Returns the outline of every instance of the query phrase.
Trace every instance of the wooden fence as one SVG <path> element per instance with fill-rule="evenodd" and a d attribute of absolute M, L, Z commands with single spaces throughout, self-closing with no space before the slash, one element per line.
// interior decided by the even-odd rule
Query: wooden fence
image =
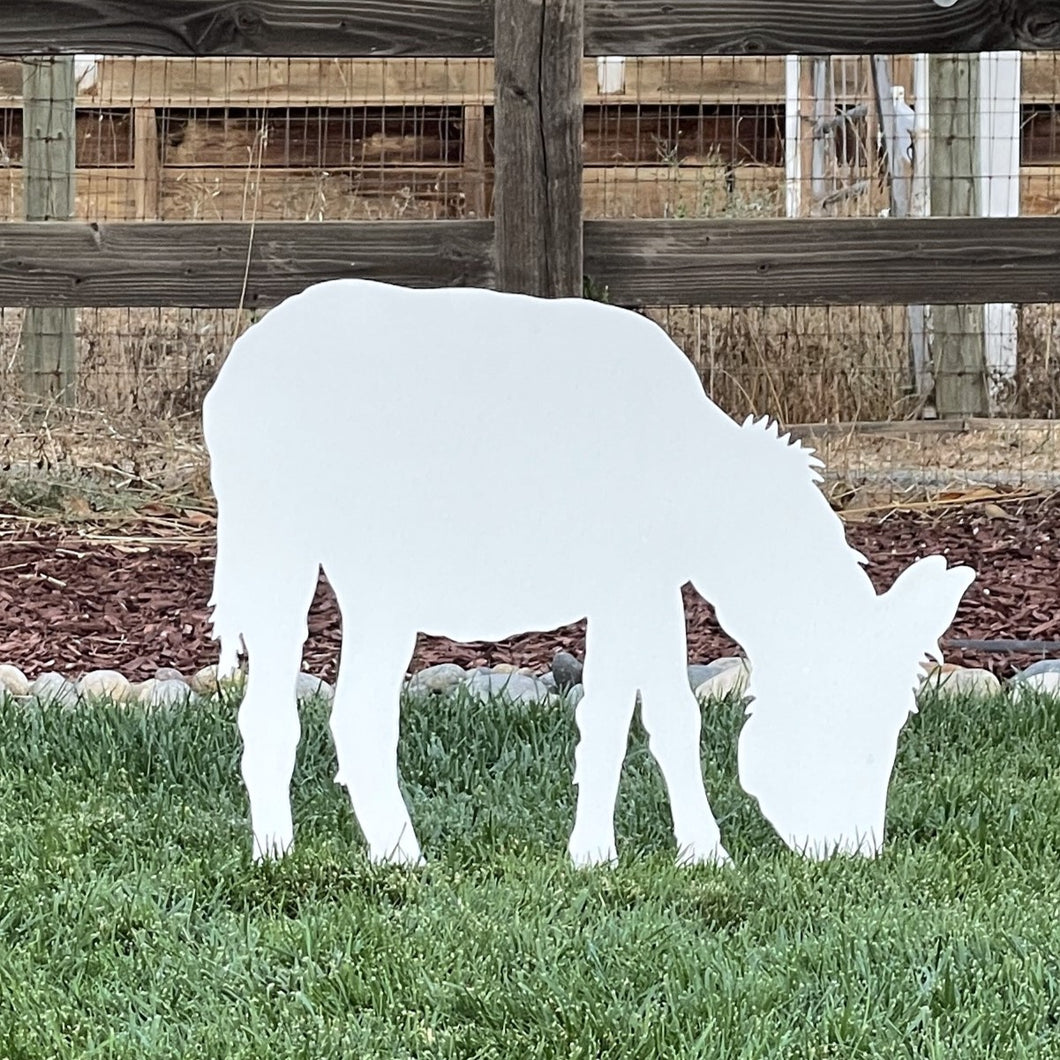
<path fill-rule="evenodd" d="M 554 296 L 581 294 L 585 277 L 621 304 L 777 305 L 930 302 L 1060 301 L 1060 217 L 1009 219 L 794 219 L 789 221 L 581 220 L 583 56 L 855 54 L 1060 48 L 1060 10 L 1054 0 L 962 0 L 945 9 L 927 0 L 693 0 L 495 0 L 296 0 L 5 0 L 0 7 L 0 55 L 71 53 L 190 56 L 495 56 L 495 220 L 406 222 L 152 223 L 31 222 L 0 225 L 0 305 L 47 307 L 100 306 L 267 306 L 313 282 L 336 276 L 362 276 L 413 284 L 477 284 Z"/>

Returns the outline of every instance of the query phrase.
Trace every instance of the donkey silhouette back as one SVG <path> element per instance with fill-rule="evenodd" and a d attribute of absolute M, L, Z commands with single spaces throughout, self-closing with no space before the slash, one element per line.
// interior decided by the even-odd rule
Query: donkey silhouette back
<path fill-rule="evenodd" d="M 699 754 L 700 707 L 687 683 L 682 585 L 692 580 L 764 674 L 771 711 L 789 697 L 773 688 L 776 663 L 808 648 L 806 634 L 777 624 L 771 601 L 806 595 L 821 613 L 811 630 L 843 640 L 865 668 L 860 646 L 848 644 L 852 619 L 871 631 L 870 661 L 893 674 L 879 717 L 864 725 L 851 709 L 831 745 L 833 757 L 867 738 L 878 751 L 871 781 L 848 769 L 810 768 L 822 791 L 780 829 L 792 846 L 874 851 L 882 838 L 882 810 L 898 731 L 911 709 L 917 663 L 949 624 L 971 572 L 929 566 L 914 577 L 917 638 L 910 639 L 900 589 L 884 609 L 817 486 L 810 455 L 752 423 L 741 428 L 706 398 L 694 367 L 659 327 L 635 313 L 582 300 L 547 300 L 469 289 L 415 290 L 346 279 L 315 286 L 272 310 L 237 341 L 203 407 L 219 514 L 217 563 L 212 607 L 225 670 L 234 666 L 240 637 L 246 645 L 250 672 L 239 718 L 256 858 L 283 853 L 293 841 L 289 788 L 299 734 L 295 688 L 319 566 L 323 566 L 342 609 L 344 644 L 331 721 L 339 768 L 373 859 L 417 863 L 422 856 L 398 783 L 396 759 L 401 686 L 418 632 L 487 641 L 588 618 L 583 700 L 578 705 L 577 810 L 569 850 L 578 865 L 614 859 L 613 810 L 637 692 L 651 747 L 667 783 L 680 859 L 699 863 L 728 860 L 703 785 Z M 835 728 L 836 690 L 819 716 L 792 697 L 784 724 L 813 747 L 814 725 Z M 741 743 L 741 766 L 776 755 L 763 717 L 754 741 Z M 771 787 L 772 765 L 755 780 L 764 812 L 784 801 Z M 888 640 L 895 621 L 907 628 Z"/>

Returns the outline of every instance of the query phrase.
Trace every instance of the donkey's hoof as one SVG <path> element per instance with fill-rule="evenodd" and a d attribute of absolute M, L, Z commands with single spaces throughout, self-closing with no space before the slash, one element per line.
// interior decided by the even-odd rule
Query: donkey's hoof
<path fill-rule="evenodd" d="M 581 869 L 603 867 L 614 868 L 618 862 L 618 855 L 615 845 L 590 847 L 571 844 L 568 849 L 574 868 Z"/>
<path fill-rule="evenodd" d="M 270 861 L 279 860 L 293 849 L 293 835 L 283 835 L 274 833 L 266 836 L 255 835 L 253 843 L 252 856 L 255 864 L 261 864 Z"/>
<path fill-rule="evenodd" d="M 702 865 L 706 865 L 714 867 L 724 867 L 732 864 L 732 858 L 718 840 L 710 843 L 690 844 L 679 851 L 676 863 L 679 867 Z"/>
<path fill-rule="evenodd" d="M 398 845 L 390 848 L 373 848 L 369 850 L 369 860 L 374 864 L 379 865 L 398 866 L 406 868 L 423 868 L 427 863 L 418 846 L 409 848 Z"/>

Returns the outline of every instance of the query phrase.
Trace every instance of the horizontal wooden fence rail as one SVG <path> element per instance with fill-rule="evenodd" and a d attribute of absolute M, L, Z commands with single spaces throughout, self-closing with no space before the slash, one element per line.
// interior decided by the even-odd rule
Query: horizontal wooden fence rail
<path fill-rule="evenodd" d="M 12 223 L 0 225 L 0 306 L 111 306 L 266 307 L 323 280 L 354 276 L 413 286 L 493 286 L 493 224 L 487 221 L 199 223 L 186 222 L 91 224 L 68 222 Z"/>
<path fill-rule="evenodd" d="M 673 220 L 594 221 L 584 224 L 586 273 L 595 290 L 604 290 L 615 304 L 805 305 L 1018 302 L 1060 302 L 1060 217 L 1007 219 Z M 350 275 L 416 286 L 457 285 L 493 286 L 493 223 L 486 221 L 202 223 L 193 222 L 89 224 L 70 222 L 14 223 L 0 226 L 0 306 L 115 306 L 266 307 L 319 281 Z"/>
<path fill-rule="evenodd" d="M 491 55 L 494 35 L 494 4 L 489 0 L 259 0 L 1 0 L 0 5 L 0 54 L 14 55 L 61 52 L 188 56 L 381 56 L 462 57 Z M 846 54 L 977 51 L 1011 49 L 1035 50 L 1060 47 L 1060 6 L 1053 0 L 960 0 L 945 9 L 931 0 L 688 0 L 585 0 L 585 47 L 588 55 Z"/>
<path fill-rule="evenodd" d="M 611 300 L 621 304 L 654 304 L 777 305 L 1025 303 L 1060 301 L 1060 217 L 1004 218 L 701 220 L 590 221 L 584 225 L 585 272 L 595 284 L 607 286 Z"/>

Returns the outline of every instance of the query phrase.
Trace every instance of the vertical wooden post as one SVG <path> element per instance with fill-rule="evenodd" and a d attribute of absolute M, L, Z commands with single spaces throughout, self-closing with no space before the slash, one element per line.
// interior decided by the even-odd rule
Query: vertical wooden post
<path fill-rule="evenodd" d="M 463 109 L 463 177 L 466 199 L 466 208 L 469 215 L 483 220 L 487 215 L 486 140 L 485 107 L 481 105 L 466 105 Z"/>
<path fill-rule="evenodd" d="M 23 166 L 25 213 L 28 221 L 70 220 L 75 210 L 76 90 L 75 61 L 72 56 L 26 58 L 23 63 L 24 145 Z M 23 326 L 24 385 L 27 397 L 41 404 L 50 399 L 69 406 L 76 401 L 77 365 L 75 340 L 76 312 L 68 308 L 33 308 L 26 310 Z"/>
<path fill-rule="evenodd" d="M 584 48 L 583 0 L 497 0 L 495 22 L 495 141 L 496 153 L 494 202 L 497 282 L 498 289 L 550 297 L 581 296 L 583 289 L 582 191 L 582 145 L 583 125 L 582 60 Z"/>
<path fill-rule="evenodd" d="M 977 55 L 937 55 L 930 58 L 931 156 L 930 195 L 933 215 L 942 217 L 975 216 L 980 214 L 979 95 L 979 61 Z M 936 407 L 939 417 L 986 416 L 990 415 L 990 397 L 984 346 L 982 305 L 932 306 L 931 315 Z"/>
<path fill-rule="evenodd" d="M 161 166 L 160 143 L 156 112 L 154 108 L 135 108 L 133 115 L 133 138 L 134 142 L 133 167 L 135 213 L 136 220 L 158 220 L 159 211 Z"/>

